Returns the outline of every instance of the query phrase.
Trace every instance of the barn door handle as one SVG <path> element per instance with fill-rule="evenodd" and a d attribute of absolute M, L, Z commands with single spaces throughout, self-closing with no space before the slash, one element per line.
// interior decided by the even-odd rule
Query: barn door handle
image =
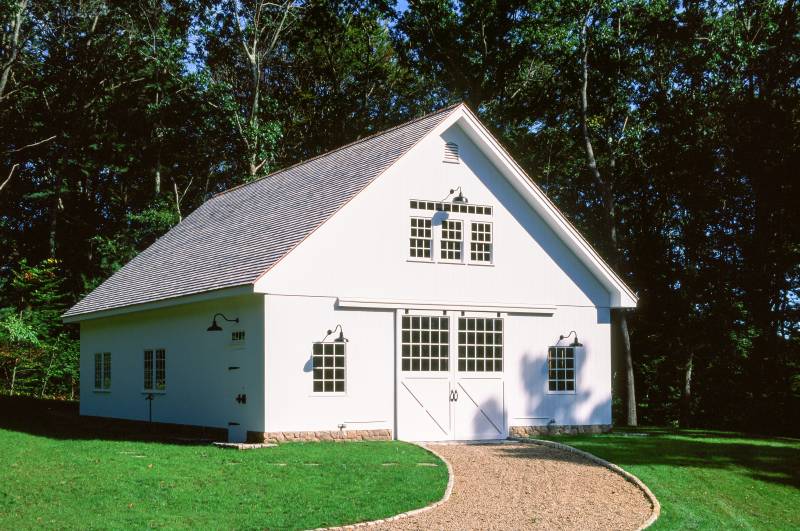
<path fill-rule="evenodd" d="M 454 401 L 454 391 L 452 390 L 450 390 L 449 395 L 449 401 L 452 402 Z"/>
<path fill-rule="evenodd" d="M 454 401 L 458 402 L 458 392 L 456 389 L 454 392 Z"/>

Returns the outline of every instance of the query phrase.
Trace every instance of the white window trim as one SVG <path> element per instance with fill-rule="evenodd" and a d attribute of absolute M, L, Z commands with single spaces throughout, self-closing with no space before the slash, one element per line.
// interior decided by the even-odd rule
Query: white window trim
<path fill-rule="evenodd" d="M 460 218 L 449 218 L 444 221 L 457 221 L 461 223 L 461 259 L 452 259 L 442 258 L 441 255 L 443 248 L 443 243 L 445 240 L 443 237 L 444 226 L 440 223 L 437 231 L 438 237 L 434 236 L 436 251 L 436 263 L 464 265 L 465 263 L 466 239 L 465 226 L 470 223 Z M 448 239 L 445 241 L 458 241 Z"/>
<path fill-rule="evenodd" d="M 151 346 L 141 349 L 142 358 L 140 358 L 142 362 L 141 371 L 140 373 L 143 378 L 141 394 L 155 394 L 162 395 L 167 393 L 168 385 L 168 381 L 166 378 L 167 370 L 166 372 L 167 349 L 162 347 L 151 348 Z M 164 362 L 165 364 L 165 378 L 164 389 L 155 389 L 156 381 L 156 352 L 159 350 L 163 350 L 165 354 Z M 153 388 L 151 389 L 144 388 L 144 353 L 151 350 L 153 354 L 152 375 Z"/>
<path fill-rule="evenodd" d="M 470 265 L 483 266 L 494 266 L 495 260 L 495 231 L 493 222 L 489 221 L 470 219 L 469 224 L 469 238 L 464 237 L 469 243 L 465 246 L 467 255 L 465 258 L 467 263 Z M 473 260 L 471 256 L 472 232 L 472 223 L 478 223 L 490 225 L 491 246 L 490 255 L 490 261 L 483 261 Z M 486 243 L 484 242 L 474 242 L 477 243 Z"/>
<path fill-rule="evenodd" d="M 432 218 L 421 215 L 411 215 L 408 219 L 406 229 L 407 241 L 409 245 L 406 250 L 407 258 L 408 261 L 427 263 L 434 263 L 434 259 L 436 247 L 436 233 Z M 429 245 L 429 258 L 415 256 L 411 256 L 410 240 L 412 239 L 411 234 L 411 220 L 416 219 L 426 220 L 430 222 L 430 229 L 431 233 Z M 413 238 L 416 239 L 425 239 L 423 238 Z"/>
<path fill-rule="evenodd" d="M 577 394 L 578 384 L 578 349 L 581 347 L 572 347 L 568 345 L 552 345 L 547 347 L 548 351 L 546 358 L 547 370 L 548 374 L 545 383 L 545 390 L 546 394 L 555 395 L 573 395 Z M 550 358 L 549 357 L 549 348 L 573 348 L 573 390 L 551 391 L 549 387 L 550 380 L 549 375 L 550 366 L 549 365 Z"/>
<path fill-rule="evenodd" d="M 112 361 L 111 366 L 113 369 L 113 355 L 109 352 L 95 352 L 92 357 L 93 369 L 93 392 L 102 393 L 110 393 L 112 389 L 113 379 L 113 374 L 110 374 L 109 378 L 110 382 L 108 387 L 103 387 L 105 368 L 105 354 L 109 354 L 109 361 Z M 100 377 L 101 387 L 96 387 L 96 375 L 94 371 L 96 370 L 96 363 L 95 358 L 99 355 L 100 357 Z"/>
<path fill-rule="evenodd" d="M 313 356 L 314 358 L 313 346 L 317 344 L 327 345 L 328 344 L 336 345 L 337 341 L 330 341 L 324 342 L 316 341 L 312 343 L 312 371 L 311 369 L 312 390 L 309 396 L 312 397 L 336 397 L 347 396 L 349 387 L 348 382 L 348 373 L 347 369 L 348 359 L 348 343 L 343 343 L 344 353 L 343 351 L 344 364 L 341 368 L 344 372 L 343 381 L 344 387 L 344 391 L 324 391 L 326 390 L 316 391 L 312 389 L 315 381 L 314 377 Z M 334 377 L 333 381 L 335 387 L 336 378 Z M 331 369 L 336 370 L 335 366 Z M 324 383 L 325 379 L 323 378 L 322 382 Z"/>
<path fill-rule="evenodd" d="M 464 315 L 458 317 L 456 321 L 456 337 L 455 335 L 456 349 L 455 353 L 456 359 L 455 370 L 460 377 L 464 376 L 488 378 L 488 377 L 504 375 L 506 370 L 506 335 L 506 321 L 504 317 L 500 317 L 480 315 Z M 472 370 L 460 370 L 459 368 L 461 343 L 459 337 L 461 331 L 458 325 L 460 319 L 480 319 L 497 321 L 501 321 L 501 327 L 500 334 L 502 339 L 501 348 L 501 370 L 482 371 Z M 489 359 L 485 357 L 480 358 L 485 361 Z M 484 347 L 488 346 L 488 343 L 484 343 Z M 469 347 L 468 343 L 462 346 Z M 469 357 L 464 359 L 469 362 Z M 497 358 L 492 358 L 493 362 Z M 473 358 L 477 361 L 479 358 Z M 470 333 L 467 329 L 465 332 Z M 478 346 L 477 344 L 472 346 Z"/>

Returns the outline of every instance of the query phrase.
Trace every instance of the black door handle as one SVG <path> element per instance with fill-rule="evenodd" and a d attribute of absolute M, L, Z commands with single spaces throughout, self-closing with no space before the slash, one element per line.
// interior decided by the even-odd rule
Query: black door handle
<path fill-rule="evenodd" d="M 453 392 L 455 393 L 455 397 L 454 401 L 458 402 L 458 391 L 456 390 Z"/>

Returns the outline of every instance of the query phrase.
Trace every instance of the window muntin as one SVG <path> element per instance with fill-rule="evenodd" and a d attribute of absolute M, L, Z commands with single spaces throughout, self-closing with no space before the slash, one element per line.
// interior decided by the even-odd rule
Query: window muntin
<path fill-rule="evenodd" d="M 431 219 L 427 218 L 422 218 L 412 217 L 410 221 L 410 245 L 409 249 L 410 257 L 415 258 L 431 259 L 432 236 Z"/>
<path fill-rule="evenodd" d="M 463 239 L 462 220 L 443 220 L 441 226 L 441 259 L 448 260 L 461 261 L 462 257 Z"/>
<path fill-rule="evenodd" d="M 401 325 L 401 367 L 402 371 L 423 372 L 449 371 L 449 316 L 421 316 L 403 315 Z"/>
<path fill-rule="evenodd" d="M 463 372 L 501 372 L 503 364 L 503 319 L 496 318 L 461 317 L 458 321 L 458 371 Z"/>
<path fill-rule="evenodd" d="M 110 390 L 111 386 L 111 353 L 107 352 L 103 353 L 94 353 L 94 390 Z"/>
<path fill-rule="evenodd" d="M 144 369 L 143 388 L 147 391 L 155 391 L 162 392 L 166 391 L 166 354 L 165 349 L 149 349 L 144 351 Z"/>
<path fill-rule="evenodd" d="M 430 201 L 416 200 L 412 199 L 409 204 L 410 208 L 416 210 L 440 211 L 467 214 L 485 215 L 492 216 L 492 206 L 435 201 Z"/>
<path fill-rule="evenodd" d="M 143 388 L 146 390 L 153 390 L 153 350 L 144 350 L 144 383 Z"/>
<path fill-rule="evenodd" d="M 470 260 L 474 262 L 491 263 L 492 259 L 492 224 L 485 222 L 471 222 Z"/>
<path fill-rule="evenodd" d="M 313 392 L 345 392 L 345 366 L 346 344 L 342 342 L 317 342 L 313 344 L 312 356 L 313 374 Z"/>
<path fill-rule="evenodd" d="M 556 393 L 560 392 L 567 393 L 571 393 L 575 391 L 575 351 L 574 347 L 549 347 L 548 352 L 548 391 Z"/>

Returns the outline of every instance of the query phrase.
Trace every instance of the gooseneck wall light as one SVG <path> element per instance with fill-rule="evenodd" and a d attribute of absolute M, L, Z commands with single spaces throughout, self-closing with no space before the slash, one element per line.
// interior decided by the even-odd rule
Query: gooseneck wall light
<path fill-rule="evenodd" d="M 441 201 L 443 202 L 445 201 L 458 191 L 458 195 L 453 198 L 452 201 L 454 203 L 460 203 L 464 204 L 468 203 L 468 200 L 463 194 L 461 187 L 459 187 L 450 190 L 449 194 Z"/>
<path fill-rule="evenodd" d="M 343 330 L 341 324 L 339 324 L 332 330 L 327 330 L 327 335 L 323 338 L 322 342 L 323 342 L 338 329 L 340 333 L 338 337 L 333 341 L 338 342 L 346 342 L 350 341 L 343 335 Z"/>
<path fill-rule="evenodd" d="M 212 319 L 212 324 L 206 330 L 210 332 L 222 331 L 222 328 L 218 324 L 216 319 L 219 315 L 224 321 L 231 322 L 239 323 L 239 318 L 230 319 L 225 316 L 221 313 L 216 313 Z"/>
<path fill-rule="evenodd" d="M 579 342 L 577 334 L 574 330 L 570 332 L 566 335 L 560 335 L 559 341 L 561 341 L 568 338 L 573 335 L 574 335 L 574 341 L 568 346 L 575 347 L 581 347 L 584 345 L 583 344 Z"/>

